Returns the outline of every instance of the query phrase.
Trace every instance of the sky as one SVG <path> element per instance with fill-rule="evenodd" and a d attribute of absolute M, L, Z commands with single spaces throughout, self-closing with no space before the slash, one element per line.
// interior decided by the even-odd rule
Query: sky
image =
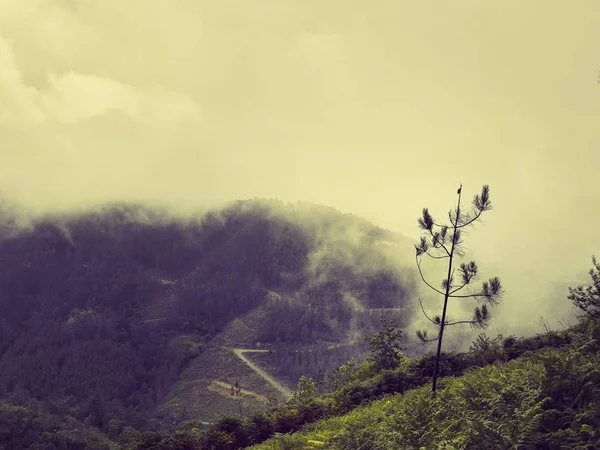
<path fill-rule="evenodd" d="M 500 276 L 507 290 L 499 314 L 501 321 L 536 322 L 539 311 L 551 319 L 568 310 L 566 283 L 588 282 L 592 254 L 600 255 L 600 179 L 600 4 L 597 0 L 495 1 L 467 0 L 445 1 L 236 0 L 1 0 L 0 5 L 0 192 L 5 198 L 39 212 L 74 209 L 111 201 L 152 201 L 187 210 L 217 205 L 231 200 L 258 197 L 325 204 L 360 216 L 417 240 L 420 234 L 416 220 L 425 206 L 441 221 L 455 204 L 457 187 L 463 184 L 463 200 L 470 199 L 489 183 L 493 208 L 465 241 L 485 277 Z"/>

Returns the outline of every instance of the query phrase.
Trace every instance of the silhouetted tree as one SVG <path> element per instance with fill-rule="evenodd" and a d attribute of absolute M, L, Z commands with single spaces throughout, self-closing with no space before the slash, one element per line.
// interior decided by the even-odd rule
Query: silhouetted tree
<path fill-rule="evenodd" d="M 431 318 L 426 314 L 420 299 L 421 308 L 427 319 L 439 328 L 439 334 L 434 338 L 428 339 L 426 330 L 417 330 L 417 337 L 424 343 L 437 340 L 438 344 L 432 386 L 432 395 L 435 397 L 443 333 L 446 326 L 464 323 L 470 324 L 473 329 L 485 329 L 488 325 L 491 317 L 487 305 L 493 306 L 497 304 L 502 293 L 500 278 L 495 277 L 483 283 L 481 289 L 466 295 L 455 294 L 468 285 L 477 277 L 478 268 L 474 260 L 467 264 L 461 263 L 459 271 L 461 279 L 460 285 L 454 284 L 454 277 L 453 260 L 455 256 L 464 256 L 464 251 L 462 247 L 461 230 L 477 221 L 483 212 L 491 210 L 492 206 L 489 196 L 489 186 L 484 184 L 480 195 L 476 195 L 473 200 L 473 210 L 468 213 L 463 213 L 460 208 L 462 186 L 457 190 L 458 202 L 455 212 L 449 211 L 448 215 L 451 226 L 437 224 L 426 207 L 423 211 L 423 216 L 418 219 L 419 227 L 428 235 L 421 237 L 420 244 L 416 245 L 416 262 L 421 278 L 425 284 L 437 293 L 444 296 L 444 303 L 442 315 Z M 442 287 L 443 291 L 431 285 L 423 276 L 420 257 L 425 254 L 435 259 L 448 259 L 448 265 L 447 278 L 442 281 Z M 448 299 L 451 298 L 472 298 L 485 302 L 480 306 L 475 307 L 473 319 L 453 322 L 449 322 L 446 318 Z M 436 249 L 436 254 L 431 254 L 430 249 Z M 434 227 L 439 227 L 440 231 L 434 231 Z M 453 230 L 449 237 L 448 233 L 449 229 Z"/>

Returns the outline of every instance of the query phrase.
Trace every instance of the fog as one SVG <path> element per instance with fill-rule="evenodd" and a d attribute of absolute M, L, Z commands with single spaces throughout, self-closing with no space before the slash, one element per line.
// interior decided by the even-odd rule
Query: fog
<path fill-rule="evenodd" d="M 4 198 L 36 212 L 71 210 L 112 201 L 158 202 L 186 211 L 214 206 L 231 200 L 258 197 L 317 202 L 357 215 L 418 241 L 417 219 L 425 206 L 442 221 L 455 203 L 457 186 L 463 184 L 463 199 L 469 199 L 489 183 L 494 208 L 465 240 L 485 279 L 499 275 L 507 291 L 492 327 L 535 326 L 539 312 L 551 321 L 569 311 L 566 285 L 588 281 L 592 254 L 600 254 L 599 222 L 600 112 L 600 4 L 594 0 L 529 2 L 462 0 L 454 2 L 350 2 L 338 0 L 296 1 L 102 0 L 1 0 L 0 5 L 0 190 Z"/>

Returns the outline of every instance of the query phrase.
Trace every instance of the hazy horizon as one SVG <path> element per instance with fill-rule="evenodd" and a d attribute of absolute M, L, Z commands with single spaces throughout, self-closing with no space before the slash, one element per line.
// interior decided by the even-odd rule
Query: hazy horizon
<path fill-rule="evenodd" d="M 261 197 L 323 204 L 354 214 L 416 240 L 420 234 L 416 221 L 425 206 L 442 221 L 456 202 L 456 190 L 462 182 L 464 200 L 469 200 L 489 183 L 494 207 L 464 242 L 481 268 L 483 279 L 498 275 L 506 287 L 504 302 L 491 326 L 535 322 L 539 311 L 552 321 L 570 309 L 565 283 L 588 282 L 592 254 L 600 255 L 600 239 L 595 228 L 598 218 L 600 150 L 600 83 L 600 4 L 594 1 L 521 3 L 513 0 L 498 3 L 464 0 L 450 4 L 382 1 L 370 4 L 329 1 L 210 2 L 186 0 L 106 1 L 63 0 L 55 2 L 6 0 L 0 4 L 0 191 L 2 197 L 37 211 L 68 210 L 111 201 L 160 202 L 188 212 L 238 199 Z"/>

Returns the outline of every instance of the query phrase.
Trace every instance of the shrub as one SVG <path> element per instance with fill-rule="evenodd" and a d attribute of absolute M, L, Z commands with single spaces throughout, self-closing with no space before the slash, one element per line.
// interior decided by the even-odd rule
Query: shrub
<path fill-rule="evenodd" d="M 506 356 L 502 344 L 503 336 L 499 335 L 493 339 L 489 338 L 485 333 L 481 333 L 471 345 L 469 349 L 470 354 L 473 364 L 480 366 L 491 364 L 499 360 L 504 361 Z"/>
<path fill-rule="evenodd" d="M 584 312 L 584 317 L 592 318 L 596 320 L 600 319 L 600 265 L 596 260 L 595 256 L 592 256 L 592 260 L 594 267 L 589 272 L 592 279 L 592 284 L 585 287 L 581 286 L 574 288 L 569 287 L 570 294 L 567 298 L 573 302 L 573 304 Z"/>

